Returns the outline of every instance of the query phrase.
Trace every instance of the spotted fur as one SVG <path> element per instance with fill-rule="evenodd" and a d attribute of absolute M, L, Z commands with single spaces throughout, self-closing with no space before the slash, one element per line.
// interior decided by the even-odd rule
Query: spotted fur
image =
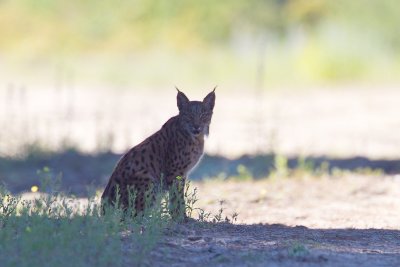
<path fill-rule="evenodd" d="M 201 101 L 189 101 L 185 94 L 178 90 L 177 99 L 179 114 L 171 118 L 163 125 L 161 129 L 128 151 L 117 164 L 102 195 L 102 204 L 114 205 L 118 201 L 123 209 L 129 206 L 130 192 L 135 192 L 134 206 L 137 214 L 144 211 L 147 198 L 154 202 L 157 190 L 162 183 L 170 192 L 170 200 L 175 202 L 174 207 L 170 212 L 173 217 L 185 216 L 184 188 L 188 172 L 200 161 L 204 147 L 204 137 L 208 135 L 215 102 L 215 89 Z"/>

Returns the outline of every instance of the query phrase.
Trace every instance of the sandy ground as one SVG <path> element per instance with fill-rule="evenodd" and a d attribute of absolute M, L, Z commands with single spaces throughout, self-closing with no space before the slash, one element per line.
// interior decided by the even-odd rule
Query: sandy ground
<path fill-rule="evenodd" d="M 300 179 L 286 179 L 273 181 L 263 180 L 252 182 L 227 182 L 223 183 L 211 181 L 194 185 L 198 187 L 200 201 L 199 206 L 215 213 L 220 206 L 219 202 L 223 200 L 223 206 L 227 213 L 238 212 L 238 223 L 251 224 L 257 223 L 282 224 L 289 226 L 300 225 L 313 228 L 351 228 L 366 229 L 371 228 L 400 229 L 400 176 L 384 177 L 371 177 L 352 174 L 342 178 Z"/>
<path fill-rule="evenodd" d="M 224 201 L 224 214 L 229 217 L 235 211 L 239 214 L 237 222 L 212 224 L 192 222 L 171 228 L 147 262 L 151 266 L 364 266 L 368 267 L 383 266 L 400 266 L 400 177 L 364 177 L 352 175 L 344 178 L 317 179 L 287 179 L 275 181 L 243 182 L 209 182 L 197 185 L 201 201 L 199 206 L 205 210 L 217 212 L 220 200 Z"/>

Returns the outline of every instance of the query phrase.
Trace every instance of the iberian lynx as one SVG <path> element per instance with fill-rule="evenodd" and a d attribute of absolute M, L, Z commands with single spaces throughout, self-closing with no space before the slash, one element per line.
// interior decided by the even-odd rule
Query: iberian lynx
<path fill-rule="evenodd" d="M 188 172 L 198 163 L 203 153 L 204 145 L 204 137 L 208 135 L 215 102 L 215 88 L 201 101 L 189 101 L 185 94 L 178 90 L 177 103 L 179 114 L 171 118 L 163 125 L 161 129 L 128 151 L 118 162 L 111 176 L 102 196 L 102 204 L 114 205 L 118 201 L 121 207 L 125 209 L 128 208 L 132 189 L 135 193 L 134 206 L 136 214 L 140 214 L 145 208 L 146 200 L 155 201 L 157 189 L 162 185 L 168 189 L 170 194 L 169 198 L 173 205 L 170 205 L 170 214 L 175 219 L 180 219 L 186 217 L 184 197 L 184 190 Z"/>

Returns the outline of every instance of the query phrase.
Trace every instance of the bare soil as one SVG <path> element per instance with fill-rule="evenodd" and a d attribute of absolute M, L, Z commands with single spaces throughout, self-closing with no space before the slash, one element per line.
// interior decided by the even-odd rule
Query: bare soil
<path fill-rule="evenodd" d="M 197 184 L 201 201 L 200 207 L 218 214 L 219 204 L 223 200 L 224 214 L 232 221 L 231 213 L 235 212 L 239 213 L 237 222 L 208 223 L 195 221 L 170 227 L 162 240 L 146 263 L 152 266 L 367 266 L 400 266 L 400 177 L 366 177 L 352 175 L 343 178 L 299 179 L 287 179 L 271 181 L 245 182 L 209 182 Z"/>

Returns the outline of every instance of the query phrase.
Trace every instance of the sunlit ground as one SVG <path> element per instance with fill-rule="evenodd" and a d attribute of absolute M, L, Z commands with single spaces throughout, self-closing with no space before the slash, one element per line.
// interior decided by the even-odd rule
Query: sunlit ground
<path fill-rule="evenodd" d="M 197 190 L 196 196 L 199 200 L 194 206 L 193 218 L 198 219 L 198 213 L 197 208 L 211 214 L 210 218 L 219 213 L 222 207 L 223 219 L 236 217 L 235 223 L 252 224 L 262 223 L 269 224 L 283 224 L 289 226 L 295 226 L 300 225 L 311 228 L 327 229 L 332 228 L 345 228 L 366 229 L 370 228 L 383 229 L 398 229 L 400 218 L 400 175 L 391 176 L 371 174 L 360 174 L 345 172 L 336 176 L 326 174 L 317 177 L 310 173 L 304 173 L 284 178 L 274 177 L 257 181 L 235 180 L 226 181 L 216 180 L 209 180 L 202 182 L 192 182 L 189 191 Z M 87 198 L 69 199 L 76 204 L 76 210 L 84 210 L 88 202 Z M 32 192 L 23 194 L 23 199 L 30 200 L 44 196 L 44 193 L 34 192 L 36 188 Z"/>
<path fill-rule="evenodd" d="M 400 176 L 368 176 L 349 173 L 343 177 L 305 178 L 294 177 L 290 179 L 276 180 L 263 180 L 255 182 L 223 182 L 211 181 L 197 185 L 199 190 L 200 201 L 199 205 L 206 210 L 216 213 L 221 206 L 219 201 L 223 201 L 222 205 L 227 215 L 238 213 L 238 222 L 248 224 L 255 223 L 282 224 L 290 226 L 302 225 L 311 228 L 349 228 L 366 229 L 370 228 L 387 229 L 398 229 L 400 218 L 400 201 L 398 197 L 400 193 Z"/>

